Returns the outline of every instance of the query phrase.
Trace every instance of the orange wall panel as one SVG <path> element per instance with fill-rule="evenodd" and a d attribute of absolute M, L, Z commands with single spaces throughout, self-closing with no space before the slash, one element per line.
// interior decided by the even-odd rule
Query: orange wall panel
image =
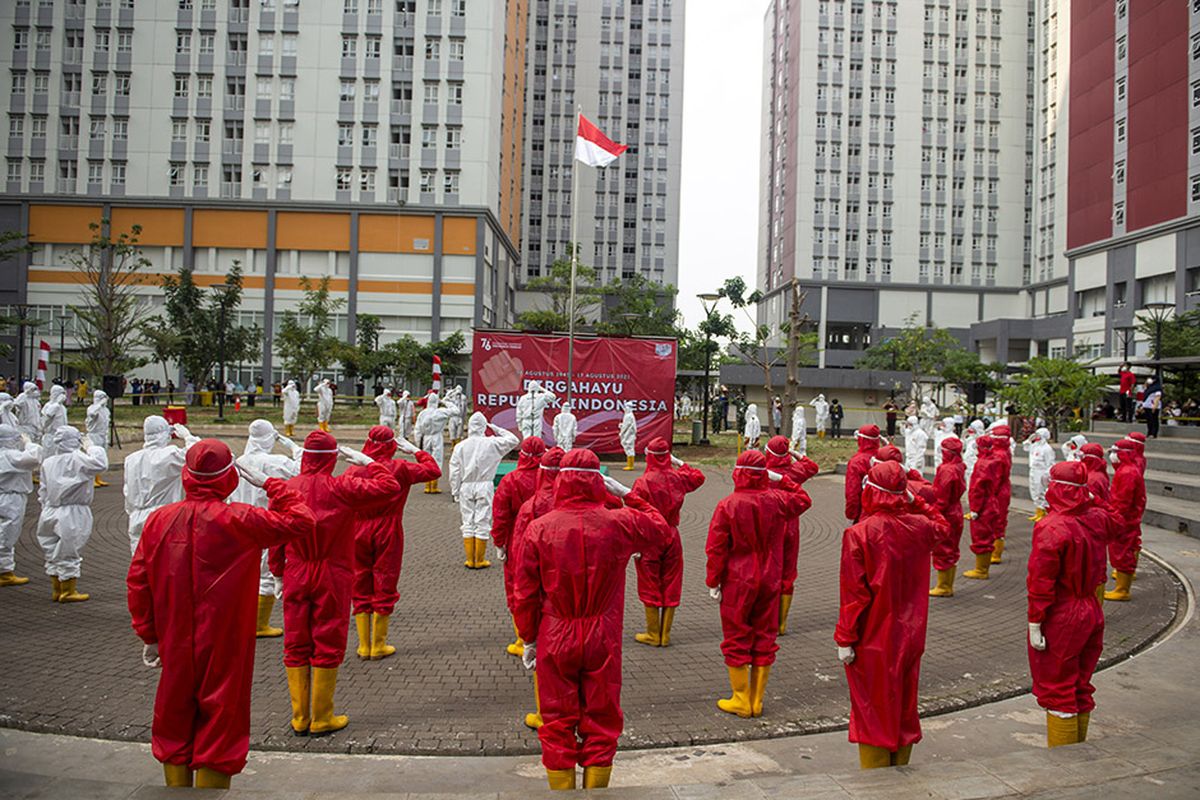
<path fill-rule="evenodd" d="M 443 221 L 443 254 L 450 255 L 474 255 L 476 251 L 476 240 L 477 220 L 473 217 L 446 217 Z"/>
<path fill-rule="evenodd" d="M 327 213 L 281 212 L 277 215 L 276 248 L 286 250 L 327 251 L 349 251 L 350 237 L 350 214 Z"/>
<path fill-rule="evenodd" d="M 122 234 L 131 234 L 134 225 L 140 225 L 142 230 L 139 238 L 139 244 L 147 246 L 181 247 L 184 243 L 184 213 L 182 209 L 120 208 L 115 208 L 112 213 L 111 224 L 112 235 L 116 237 Z"/>
<path fill-rule="evenodd" d="M 267 212 L 249 211 L 196 210 L 193 215 L 193 245 L 199 247 L 266 249 L 267 245 Z"/>
<path fill-rule="evenodd" d="M 417 216 L 365 214 L 359 216 L 359 252 L 408 253 L 433 254 L 434 218 L 430 216 Z M 418 243 L 428 243 L 425 247 L 417 248 Z"/>
<path fill-rule="evenodd" d="M 94 233 L 89 226 L 93 223 L 99 224 L 101 220 L 102 208 L 97 206 L 74 206 L 30 205 L 29 242 L 77 244 L 86 244 L 92 241 Z"/>

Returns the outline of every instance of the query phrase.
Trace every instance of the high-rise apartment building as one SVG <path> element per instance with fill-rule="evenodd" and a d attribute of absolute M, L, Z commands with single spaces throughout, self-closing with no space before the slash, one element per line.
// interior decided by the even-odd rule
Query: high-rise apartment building
<path fill-rule="evenodd" d="M 595 267 L 603 283 L 637 274 L 662 284 L 677 284 L 682 111 L 684 7 L 682 0 L 530 0 L 527 57 L 524 192 L 523 267 L 526 278 L 542 275 L 556 259 L 563 257 L 572 238 L 571 197 L 577 110 L 581 111 L 615 141 L 629 145 L 629 150 L 608 169 L 580 169 L 578 192 L 580 204 L 577 237 L 580 261 Z"/>

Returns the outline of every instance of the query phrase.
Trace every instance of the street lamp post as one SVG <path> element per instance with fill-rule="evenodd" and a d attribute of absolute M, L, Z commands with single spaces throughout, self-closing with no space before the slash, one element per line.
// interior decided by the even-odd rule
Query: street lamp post
<path fill-rule="evenodd" d="M 713 308 L 710 304 L 714 303 L 719 299 L 719 295 L 712 293 L 703 293 L 696 296 L 701 300 L 705 313 L 705 374 L 701 445 L 709 445 L 708 434 L 710 400 L 711 346 L 711 319 Z"/>
<path fill-rule="evenodd" d="M 1156 381 L 1161 387 L 1163 379 L 1161 342 L 1163 325 L 1167 320 L 1175 307 L 1173 303 L 1159 301 L 1144 304 L 1144 310 L 1148 312 L 1147 316 L 1155 324 L 1155 373 Z"/>

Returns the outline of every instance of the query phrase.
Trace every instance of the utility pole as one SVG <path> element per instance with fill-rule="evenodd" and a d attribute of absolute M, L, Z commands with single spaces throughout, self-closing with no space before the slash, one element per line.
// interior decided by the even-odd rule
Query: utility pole
<path fill-rule="evenodd" d="M 794 432 L 789 429 L 796 405 L 799 401 L 798 392 L 799 347 L 802 325 L 806 318 L 801 317 L 801 305 L 806 295 L 801 293 L 798 280 L 794 277 L 791 282 L 791 303 L 789 311 L 789 327 L 786 384 L 785 388 L 784 411 L 789 436 L 794 436 Z"/>

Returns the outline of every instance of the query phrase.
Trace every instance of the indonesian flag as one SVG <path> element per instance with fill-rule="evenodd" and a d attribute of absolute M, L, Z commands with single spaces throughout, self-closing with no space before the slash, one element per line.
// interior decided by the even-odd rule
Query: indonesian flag
<path fill-rule="evenodd" d="M 36 384 L 39 390 L 43 390 L 45 381 L 47 365 L 50 357 L 51 347 L 46 341 L 42 340 L 40 343 L 38 361 L 36 375 Z"/>
<path fill-rule="evenodd" d="M 615 143 L 610 139 L 598 128 L 581 114 L 579 115 L 575 153 L 575 159 L 593 167 L 604 167 L 609 165 L 627 150 L 627 146 Z"/>
<path fill-rule="evenodd" d="M 435 354 L 432 358 L 432 391 L 439 392 L 440 394 L 442 381 L 441 378 L 442 374 L 440 357 Z"/>

